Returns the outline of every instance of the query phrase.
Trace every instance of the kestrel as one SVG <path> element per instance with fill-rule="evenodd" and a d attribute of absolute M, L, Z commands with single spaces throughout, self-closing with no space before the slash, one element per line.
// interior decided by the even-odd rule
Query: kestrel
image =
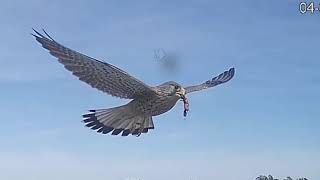
<path fill-rule="evenodd" d="M 44 31 L 45 36 L 33 29 L 36 34 L 32 34 L 36 39 L 45 49 L 49 50 L 50 54 L 57 58 L 59 62 L 63 64 L 66 69 L 70 71 L 82 81 L 84 81 L 92 87 L 112 95 L 120 98 L 131 99 L 130 103 L 117 107 L 103 109 L 89 110 L 89 113 L 83 115 L 83 121 L 86 126 L 100 133 L 106 134 L 110 132 L 113 135 L 119 135 L 122 131 L 122 136 L 134 135 L 138 136 L 142 133 L 147 133 L 149 129 L 154 129 L 152 117 L 162 114 L 173 108 L 179 99 L 183 100 L 185 104 L 184 116 L 188 110 L 188 103 L 186 94 L 196 91 L 207 89 L 229 81 L 235 75 L 235 69 L 231 68 L 217 76 L 201 84 L 197 85 L 184 87 L 177 83 L 172 81 L 166 82 L 157 86 L 153 87 L 146 84 L 130 75 L 126 72 L 108 63 L 94 59 L 62 45 L 57 42 Z"/>

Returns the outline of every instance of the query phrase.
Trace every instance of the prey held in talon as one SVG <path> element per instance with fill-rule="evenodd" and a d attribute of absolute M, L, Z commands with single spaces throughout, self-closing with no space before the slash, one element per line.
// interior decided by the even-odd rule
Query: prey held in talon
<path fill-rule="evenodd" d="M 139 80 L 117 67 L 106 62 L 98 60 L 80 53 L 62 45 L 55 40 L 47 33 L 43 30 L 44 35 L 35 30 L 33 35 L 41 45 L 53 56 L 68 70 L 80 80 L 86 83 L 92 87 L 113 96 L 130 100 L 129 103 L 116 107 L 102 109 L 90 110 L 89 113 L 83 115 L 83 121 L 86 126 L 99 133 L 117 135 L 121 133 L 122 136 L 134 135 L 139 136 L 143 133 L 147 133 L 149 130 L 154 129 L 153 117 L 167 112 L 175 106 L 176 102 L 181 98 L 184 103 L 184 111 L 183 115 L 186 116 L 189 109 L 189 103 L 186 95 L 198 91 L 210 88 L 226 82 L 232 79 L 236 70 L 232 68 L 205 82 L 197 85 L 183 86 L 176 82 L 170 81 L 154 86 L 150 86 Z"/>

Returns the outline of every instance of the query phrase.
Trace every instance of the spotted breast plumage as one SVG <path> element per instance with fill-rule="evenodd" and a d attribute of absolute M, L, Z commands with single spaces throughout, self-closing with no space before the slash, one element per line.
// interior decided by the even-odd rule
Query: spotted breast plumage
<path fill-rule="evenodd" d="M 60 44 L 52 38 L 44 31 L 44 35 L 34 30 L 35 34 L 32 34 L 43 47 L 48 50 L 50 54 L 57 58 L 60 63 L 68 70 L 80 80 L 85 82 L 92 87 L 114 96 L 132 100 L 128 103 L 118 107 L 102 109 L 89 110 L 89 113 L 83 115 L 83 121 L 86 126 L 100 133 L 105 134 L 111 133 L 113 135 L 117 135 L 121 133 L 122 136 L 134 135 L 138 136 L 143 133 L 147 133 L 150 129 L 154 129 L 154 125 L 152 117 L 165 113 L 175 106 L 176 102 L 180 99 L 187 103 L 186 94 L 196 91 L 207 89 L 229 81 L 235 75 L 235 69 L 231 68 L 210 80 L 198 85 L 183 87 L 176 82 L 170 81 L 154 87 L 149 86 L 120 69 L 108 63 L 94 59 L 64 46 Z"/>

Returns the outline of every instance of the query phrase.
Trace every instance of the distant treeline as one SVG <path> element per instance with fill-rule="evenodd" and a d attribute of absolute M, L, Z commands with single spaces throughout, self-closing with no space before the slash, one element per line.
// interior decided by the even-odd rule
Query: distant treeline
<path fill-rule="evenodd" d="M 270 175 L 266 176 L 260 176 L 255 179 L 256 180 L 279 180 L 281 179 L 275 178 L 274 178 Z M 287 177 L 282 180 L 294 180 L 292 178 L 288 176 L 289 177 Z M 295 180 L 309 180 L 306 178 L 298 178 Z"/>

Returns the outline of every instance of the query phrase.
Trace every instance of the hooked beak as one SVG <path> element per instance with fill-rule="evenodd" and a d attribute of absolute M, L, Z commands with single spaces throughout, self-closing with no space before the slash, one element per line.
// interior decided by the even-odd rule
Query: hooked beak
<path fill-rule="evenodd" d="M 185 93 L 186 95 L 185 90 L 184 88 L 180 88 L 179 91 L 176 92 L 176 96 L 177 95 L 182 99 L 186 98 L 185 97 Z"/>

